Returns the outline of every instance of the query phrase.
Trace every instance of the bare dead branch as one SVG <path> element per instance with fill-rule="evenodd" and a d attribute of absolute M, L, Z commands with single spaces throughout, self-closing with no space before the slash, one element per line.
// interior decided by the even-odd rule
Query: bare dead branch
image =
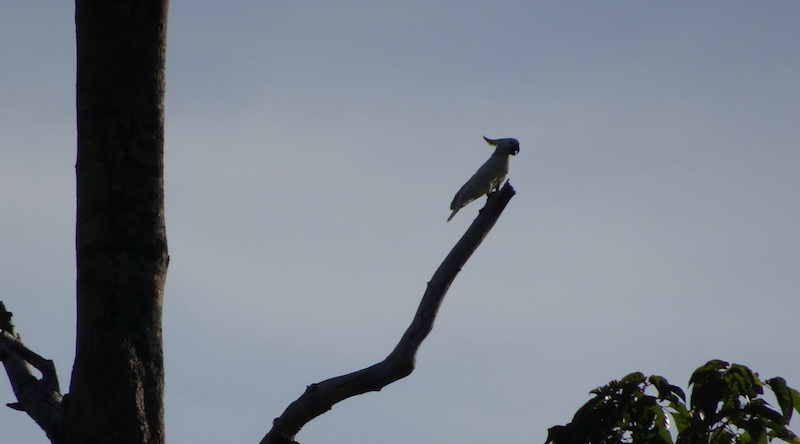
<path fill-rule="evenodd" d="M 16 410 L 25 411 L 45 432 L 52 443 L 57 444 L 64 442 L 62 397 L 55 368 L 53 361 L 44 358 L 25 346 L 11 321 L 12 313 L 7 311 L 4 304 L 0 301 L 0 356 L 18 401 L 7 405 Z M 42 379 L 37 378 L 34 373 L 34 368 L 42 372 Z"/>
<path fill-rule="evenodd" d="M 488 198 L 486 204 L 477 217 L 435 272 L 428 284 L 417 311 L 410 325 L 392 352 L 382 361 L 367 368 L 310 385 L 300 397 L 289 405 L 282 415 L 273 421 L 273 426 L 259 444 L 291 444 L 302 427 L 316 417 L 331 409 L 333 405 L 347 398 L 372 391 L 378 391 L 389 384 L 409 375 L 414 369 L 417 350 L 432 329 L 435 318 L 446 293 L 457 274 L 491 229 L 515 192 L 511 184 L 507 181 L 503 188 Z"/>
<path fill-rule="evenodd" d="M 0 328 L 0 354 L 6 349 L 12 351 L 24 360 L 42 373 L 41 383 L 48 389 L 60 392 L 58 380 L 53 361 L 44 358 L 31 350 L 22 343 L 18 336 L 14 335 Z"/>

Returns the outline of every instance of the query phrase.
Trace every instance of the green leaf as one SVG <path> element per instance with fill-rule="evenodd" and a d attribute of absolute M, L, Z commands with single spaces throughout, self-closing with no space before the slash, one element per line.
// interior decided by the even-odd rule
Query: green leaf
<path fill-rule="evenodd" d="M 639 372 L 635 372 L 627 375 L 620 380 L 621 383 L 635 383 L 640 384 L 645 382 L 645 377 L 643 373 Z"/>
<path fill-rule="evenodd" d="M 671 392 L 678 396 L 681 400 L 685 402 L 686 398 L 686 396 L 684 392 L 680 387 L 673 385 L 669 385 L 669 388 Z"/>
<path fill-rule="evenodd" d="M 796 435 L 790 430 L 784 427 L 777 429 L 774 428 L 767 433 L 770 439 L 777 438 L 785 442 L 797 444 L 800 443 L 800 438 Z"/>
<path fill-rule="evenodd" d="M 652 386 L 656 388 L 658 392 L 658 399 L 661 400 L 671 402 L 678 402 L 679 399 L 685 401 L 685 395 L 682 389 L 674 385 L 670 385 L 664 377 L 656 375 L 651 375 L 648 380 Z"/>
<path fill-rule="evenodd" d="M 695 370 L 689 381 L 689 385 L 695 384 L 699 381 L 705 380 L 711 374 L 716 373 L 720 370 L 728 367 L 729 364 L 727 362 L 720 360 L 712 360 Z"/>
<path fill-rule="evenodd" d="M 727 430 L 723 428 L 719 428 L 712 431 L 709 437 L 709 444 L 730 444 L 735 442 L 735 437 L 732 433 Z"/>
<path fill-rule="evenodd" d="M 767 380 L 767 383 L 770 387 L 775 395 L 783 415 L 787 421 L 791 419 L 793 408 L 793 403 L 792 394 L 790 390 L 787 386 L 784 378 L 780 377 L 778 377 Z"/>
<path fill-rule="evenodd" d="M 692 410 L 702 412 L 705 418 L 712 418 L 716 413 L 720 403 L 726 401 L 725 396 L 727 388 L 725 382 L 718 378 L 719 374 L 715 374 L 713 378 L 711 377 L 706 378 L 700 382 L 698 381 L 694 386 L 692 392 L 690 405 Z"/>
<path fill-rule="evenodd" d="M 780 377 L 776 377 L 767 381 L 767 382 L 777 398 L 778 403 L 787 424 L 788 424 L 792 416 L 793 410 L 800 413 L 800 393 L 796 390 L 787 386 L 784 378 Z"/>
<path fill-rule="evenodd" d="M 789 389 L 792 395 L 792 400 L 795 411 L 797 411 L 800 415 L 800 392 L 794 389 L 791 388 Z"/>
<path fill-rule="evenodd" d="M 756 420 L 752 420 L 747 423 L 744 428 L 752 441 L 757 442 L 761 442 L 766 440 L 766 431 L 764 425 L 760 421 Z"/>
<path fill-rule="evenodd" d="M 752 411 L 754 414 L 771 422 L 779 426 L 783 426 L 788 424 L 786 418 L 776 411 L 768 407 L 768 403 L 761 399 L 756 400 L 757 401 L 763 401 L 754 405 Z"/>
<path fill-rule="evenodd" d="M 728 363 L 720 360 L 712 360 L 695 370 L 690 380 L 690 385 L 692 385 L 692 393 L 690 401 L 690 405 L 691 409 L 702 413 L 705 418 L 711 418 L 716 412 L 718 404 L 724 400 L 729 385 L 727 381 L 723 380 L 722 370 L 727 367 Z"/>
<path fill-rule="evenodd" d="M 664 391 L 666 391 L 669 385 L 667 380 L 663 377 L 658 375 L 652 375 L 647 378 L 650 384 L 651 384 L 658 390 L 660 395 Z"/>
<path fill-rule="evenodd" d="M 669 417 L 665 413 L 662 407 L 657 404 L 653 404 L 649 408 L 655 416 L 654 425 L 655 432 L 662 442 L 672 444 L 673 441 L 669 432 Z"/>
<path fill-rule="evenodd" d="M 676 426 L 678 433 L 680 433 L 690 427 L 691 417 L 684 404 L 680 403 L 675 403 L 670 403 L 670 407 L 672 410 L 672 414 L 673 420 Z"/>
<path fill-rule="evenodd" d="M 763 393 L 762 383 L 758 378 L 748 367 L 738 364 L 732 364 L 728 370 L 724 373 L 723 378 L 729 386 L 731 394 L 753 398 Z"/>

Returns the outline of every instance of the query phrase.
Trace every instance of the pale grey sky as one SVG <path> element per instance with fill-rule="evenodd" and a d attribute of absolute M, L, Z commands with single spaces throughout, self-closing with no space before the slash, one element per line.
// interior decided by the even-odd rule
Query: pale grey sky
<path fill-rule="evenodd" d="M 800 366 L 794 329 L 800 302 L 800 2 L 639 2 L 423 1 L 389 2 L 237 1 L 219 2 L 172 0 L 170 7 L 167 85 L 166 208 L 171 259 L 166 295 L 167 432 L 169 442 L 258 442 L 277 415 L 311 383 L 370 365 L 387 355 L 409 323 L 429 277 L 483 205 L 476 201 L 445 224 L 452 195 L 492 151 L 480 136 L 519 138 L 522 150 L 512 161 L 510 178 L 517 192 L 497 225 L 451 287 L 431 335 L 421 348 L 415 373 L 381 391 L 347 400 L 308 425 L 296 438 L 302 443 L 544 442 L 548 426 L 566 423 L 595 387 L 633 371 L 660 374 L 684 389 L 692 370 L 713 357 L 744 364 L 766 377 L 785 376 L 790 386 L 800 387 Z M 74 32 L 72 4 L 10 1 L 0 16 L 0 209 L 2 295 L 28 345 L 56 362 L 63 387 L 68 388 L 74 347 Z M 1 434 L 18 443 L 46 443 L 45 435 L 22 413 L 0 409 Z M 13 402 L 7 382 L 0 382 L 0 402 Z"/>

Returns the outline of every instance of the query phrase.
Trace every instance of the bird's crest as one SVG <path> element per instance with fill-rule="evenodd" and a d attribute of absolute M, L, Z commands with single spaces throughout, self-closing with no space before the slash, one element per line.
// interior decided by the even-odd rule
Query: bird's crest
<path fill-rule="evenodd" d="M 483 136 L 485 141 L 492 146 L 496 147 L 495 154 L 506 155 L 516 155 L 519 151 L 519 143 L 516 139 L 512 138 L 496 139 L 490 139 Z"/>
<path fill-rule="evenodd" d="M 484 136 L 483 135 L 484 140 L 489 144 L 493 146 L 497 146 L 501 141 L 503 139 L 489 139 Z"/>

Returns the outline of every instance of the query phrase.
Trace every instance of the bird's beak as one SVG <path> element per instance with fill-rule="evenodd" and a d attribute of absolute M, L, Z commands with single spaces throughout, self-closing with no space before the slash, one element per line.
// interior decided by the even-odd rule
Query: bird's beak
<path fill-rule="evenodd" d="M 514 148 L 511 154 L 514 155 L 516 155 L 520 150 L 520 149 L 518 146 Z"/>

